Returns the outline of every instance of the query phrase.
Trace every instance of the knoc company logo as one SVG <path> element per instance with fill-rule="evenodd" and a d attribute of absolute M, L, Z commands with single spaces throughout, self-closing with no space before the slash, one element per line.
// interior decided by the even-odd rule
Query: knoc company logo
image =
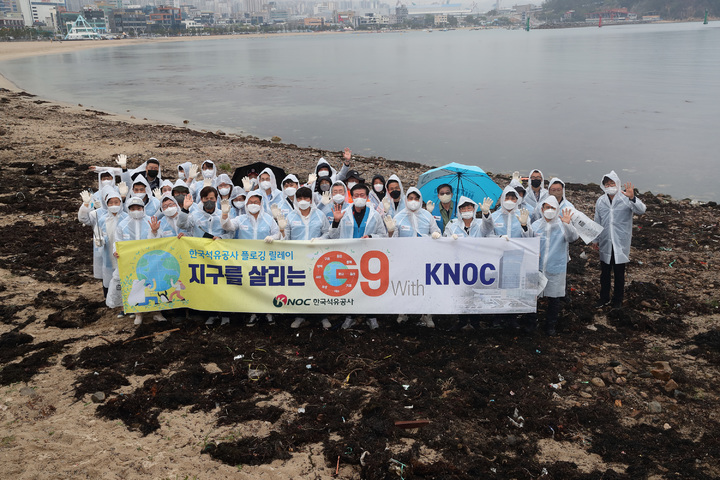
<path fill-rule="evenodd" d="M 286 295 L 282 294 L 280 294 L 273 299 L 273 305 L 278 308 L 282 307 L 288 303 L 288 299 Z"/>
<path fill-rule="evenodd" d="M 285 294 L 280 294 L 273 299 L 273 305 L 278 308 L 285 306 L 312 306 L 312 299 L 308 298 L 303 298 L 289 299 Z"/>

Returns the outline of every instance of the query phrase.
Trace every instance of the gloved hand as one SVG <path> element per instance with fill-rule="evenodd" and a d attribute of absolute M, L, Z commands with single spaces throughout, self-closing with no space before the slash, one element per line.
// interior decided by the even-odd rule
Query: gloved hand
<path fill-rule="evenodd" d="M 488 215 L 492 206 L 493 202 L 491 198 L 486 197 L 483 201 L 481 208 L 483 215 Z"/>
<path fill-rule="evenodd" d="M 349 148 L 345 148 L 343 156 L 344 156 L 344 164 L 347 166 L 349 166 L 351 161 L 351 151 Z"/>
<path fill-rule="evenodd" d="M 278 226 L 281 231 L 284 231 L 287 226 L 287 221 L 285 217 L 281 214 L 280 214 L 277 219 Z"/>
<path fill-rule="evenodd" d="M 84 206 L 88 207 L 91 201 L 91 195 L 89 191 L 88 190 L 84 190 L 80 192 L 80 195 Z"/>
<path fill-rule="evenodd" d="M 453 240 L 457 240 L 459 237 L 460 236 L 456 234 L 452 234 L 452 236 Z"/>
<path fill-rule="evenodd" d="M 212 185 L 212 179 L 208 178 L 204 178 L 206 179 L 203 179 L 203 187 L 213 186 Z"/>
<path fill-rule="evenodd" d="M 520 176 L 520 175 L 519 171 L 514 171 L 512 175 L 512 180 L 519 182 L 521 181 Z"/>
<path fill-rule="evenodd" d="M 188 179 L 187 177 L 188 184 L 196 178 L 198 173 L 198 165 L 196 164 L 191 164 L 188 174 Z"/>
<path fill-rule="evenodd" d="M 573 214 L 573 210 L 569 208 L 567 208 L 562 210 L 562 214 L 561 221 L 567 224 L 570 224 L 572 219 Z"/>
<path fill-rule="evenodd" d="M 391 216 L 387 215 L 383 218 L 387 231 L 390 233 L 394 232 L 396 228 L 396 224 L 394 220 Z"/>
<path fill-rule="evenodd" d="M 426 207 L 425 207 L 427 211 L 432 213 L 433 210 L 435 206 L 434 202 L 430 201 L 427 201 L 426 203 Z"/>
<path fill-rule="evenodd" d="M 242 178 L 242 182 L 243 188 L 246 192 L 250 192 L 252 189 L 252 183 L 249 177 L 247 176 L 246 176 Z"/>
<path fill-rule="evenodd" d="M 314 173 L 310 173 L 308 176 L 307 184 L 309 185 L 314 183 L 317 179 L 317 175 Z"/>
<path fill-rule="evenodd" d="M 264 238 L 264 242 L 269 244 L 273 243 L 274 240 L 272 236 L 267 236 Z"/>
<path fill-rule="evenodd" d="M 158 200 L 162 200 L 162 193 L 160 188 L 156 188 L 154 189 L 153 190 L 153 194 Z"/>
<path fill-rule="evenodd" d="M 318 241 L 318 237 L 314 237 L 310 239 L 310 243 L 314 243 L 317 239 Z"/>
<path fill-rule="evenodd" d="M 386 213 L 392 211 L 391 208 L 392 208 L 390 198 L 389 200 L 388 196 L 385 196 L 383 199 L 382 203 Z"/>
<path fill-rule="evenodd" d="M 273 218 L 278 219 L 278 218 L 281 214 L 281 212 L 277 204 L 272 204 L 270 208 L 271 209 L 271 213 L 273 217 Z"/>
<path fill-rule="evenodd" d="M 231 206 L 230 205 L 230 201 L 226 199 L 222 199 L 224 200 L 221 200 L 221 211 L 223 216 L 227 216 L 229 214 Z"/>
<path fill-rule="evenodd" d="M 150 220 L 148 222 L 151 228 L 151 231 L 155 233 L 159 230 L 160 226 L 160 222 L 158 220 L 156 216 L 151 216 Z"/>
<path fill-rule="evenodd" d="M 187 194 L 184 199 L 183 203 L 183 207 L 185 210 L 189 210 L 192 206 L 194 202 L 192 196 L 189 194 Z"/>
<path fill-rule="evenodd" d="M 518 216 L 517 217 L 520 222 L 521 226 L 526 226 L 529 218 L 529 212 L 526 208 L 521 208 Z"/>
<path fill-rule="evenodd" d="M 440 232 L 434 232 L 431 234 L 431 238 L 434 239 L 439 239 L 441 236 Z"/>
<path fill-rule="evenodd" d="M 324 192 L 321 197 L 321 200 L 322 204 L 326 205 L 330 204 L 332 200 L 330 192 L 328 191 L 329 192 Z"/>
<path fill-rule="evenodd" d="M 126 169 L 127 165 L 127 156 L 123 154 L 119 154 L 115 160 L 116 162 L 122 169 Z"/>
<path fill-rule="evenodd" d="M 501 235 L 500 237 L 501 239 L 505 239 L 506 241 L 510 241 L 510 237 L 507 235 Z"/>
<path fill-rule="evenodd" d="M 126 183 L 121 181 L 118 185 L 118 191 L 121 197 L 125 198 L 127 196 L 129 189 Z"/>

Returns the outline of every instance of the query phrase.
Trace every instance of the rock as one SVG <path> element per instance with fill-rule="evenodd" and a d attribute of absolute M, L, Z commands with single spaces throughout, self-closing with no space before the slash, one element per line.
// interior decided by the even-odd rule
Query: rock
<path fill-rule="evenodd" d="M 664 390 L 669 393 L 677 389 L 679 386 L 674 380 L 670 379 L 664 386 Z"/>
<path fill-rule="evenodd" d="M 597 387 L 605 387 L 605 383 L 601 378 L 595 377 L 589 382 L 593 385 Z"/>
<path fill-rule="evenodd" d="M 510 446 L 514 446 L 518 444 L 521 440 L 520 438 L 514 435 L 508 435 L 506 439 L 507 444 Z"/>
<path fill-rule="evenodd" d="M 653 378 L 653 374 L 649 371 L 647 371 L 639 374 L 640 377 L 643 378 Z"/>
<path fill-rule="evenodd" d="M 102 392 L 96 392 L 91 396 L 91 400 L 95 403 L 101 403 L 105 401 L 106 397 L 106 395 Z"/>
<path fill-rule="evenodd" d="M 686 400 L 688 397 L 689 396 L 685 393 L 679 390 L 674 390 L 673 395 L 675 399 L 680 400 Z"/>
<path fill-rule="evenodd" d="M 613 368 L 613 371 L 618 375 L 624 375 L 627 373 L 623 366 L 622 365 L 618 365 Z"/>
<path fill-rule="evenodd" d="M 621 365 L 620 361 L 614 360 L 609 363 L 609 365 L 612 367 L 616 367 Z"/>
<path fill-rule="evenodd" d="M 651 413 L 657 414 L 662 412 L 662 407 L 659 402 L 655 401 L 652 401 L 648 403 L 648 411 Z"/>
<path fill-rule="evenodd" d="M 672 374 L 672 370 L 668 362 L 664 361 L 658 361 L 653 364 L 653 368 L 650 373 L 656 378 L 665 382 L 669 381 Z"/>
<path fill-rule="evenodd" d="M 578 393 L 584 398 L 592 398 L 592 395 L 586 392 L 582 391 Z"/>
<path fill-rule="evenodd" d="M 627 381 L 625 377 L 618 377 L 615 381 L 616 384 L 618 385 L 622 385 L 626 383 Z"/>
<path fill-rule="evenodd" d="M 663 425 L 663 429 L 665 430 L 668 430 L 672 428 L 668 423 L 666 423 Z"/>
<path fill-rule="evenodd" d="M 36 391 L 32 388 L 27 386 L 20 389 L 20 394 L 25 396 L 34 397 L 38 395 Z"/>
<path fill-rule="evenodd" d="M 206 371 L 211 374 L 222 373 L 222 370 L 214 363 L 207 363 L 209 364 L 204 364 L 203 366 Z"/>
<path fill-rule="evenodd" d="M 223 136 L 227 134 L 224 131 L 220 130 L 219 130 L 216 133 L 216 135 L 221 136 Z"/>

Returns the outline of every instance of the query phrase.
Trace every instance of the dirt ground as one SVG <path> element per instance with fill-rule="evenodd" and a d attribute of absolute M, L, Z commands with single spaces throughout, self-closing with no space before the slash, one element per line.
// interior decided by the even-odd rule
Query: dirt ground
<path fill-rule="evenodd" d="M 571 246 L 567 296 L 556 338 L 490 327 L 484 318 L 473 332 L 454 330 L 455 317 L 437 317 L 434 331 L 380 317 L 381 328 L 325 331 L 316 327 L 289 330 L 290 318 L 280 319 L 275 326 L 245 327 L 240 317 L 227 326 L 206 327 L 200 315 L 136 327 L 103 305 L 100 281 L 92 279 L 90 232 L 76 220 L 80 191 L 97 183 L 89 165 L 111 165 L 114 154 L 127 153 L 132 167 L 153 155 L 168 169 L 188 160 L 214 159 L 224 170 L 263 159 L 305 178 L 321 155 L 339 165 L 342 152 L 325 152 L 259 140 L 139 122 L 131 123 L 102 112 L 45 102 L 27 94 L 0 90 L 0 310 L 0 471 L 6 479 L 114 479 L 335 478 L 404 479 L 602 479 L 712 479 L 720 477 L 720 419 L 718 413 L 720 346 L 718 205 L 679 201 L 660 194 L 640 192 L 648 213 L 636 219 L 624 309 L 617 311 L 591 309 L 598 296 L 598 254 L 580 242 Z M 359 158 L 353 166 L 363 173 L 397 173 L 410 186 L 427 167 L 377 158 Z M 598 185 L 567 185 L 567 197 L 589 216 L 600 191 Z M 429 420 L 415 430 L 398 428 L 395 421 Z M 91 395 L 102 391 L 106 398 L 95 404 Z M 492 175 L 504 187 L 509 175 Z"/>

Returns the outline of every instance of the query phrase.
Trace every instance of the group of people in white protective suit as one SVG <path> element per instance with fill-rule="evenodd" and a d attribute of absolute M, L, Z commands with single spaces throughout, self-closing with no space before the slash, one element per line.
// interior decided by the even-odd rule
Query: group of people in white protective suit
<path fill-rule="evenodd" d="M 340 172 L 322 157 L 303 185 L 293 173 L 278 182 L 272 169 L 251 172 L 236 186 L 227 174 L 219 174 L 214 161 L 206 160 L 198 166 L 189 162 L 177 165 L 175 182 L 162 177 L 159 161 L 153 157 L 134 169 L 127 169 L 127 157 L 119 154 L 116 167 L 91 167 L 98 179 L 97 192 L 83 191 L 78 219 L 93 230 L 94 276 L 102 279 L 105 297 L 114 275 L 117 279 L 117 241 L 189 236 L 210 238 L 265 240 L 263 241 L 399 237 L 505 237 L 509 238 L 540 237 L 539 269 L 548 280 L 541 295 L 547 298 L 545 327 L 548 335 L 555 335 L 558 316 L 566 289 L 566 270 L 569 244 L 579 237 L 571 221 L 576 209 L 565 195 L 565 183 L 557 177 L 546 182 L 540 169 L 531 170 L 525 187 L 517 171 L 504 189 L 494 212 L 495 201 L 487 198 L 480 204 L 464 196 L 456 200 L 448 183 L 437 187 L 437 198 L 425 199 L 416 187 L 405 188 L 398 175 L 376 175 L 367 183 L 351 165 L 351 152 L 346 148 Z M 601 286 L 597 309 L 612 303 L 612 308 L 621 308 L 623 300 L 625 267 L 629 260 L 633 216 L 643 214 L 646 208 L 629 182 L 622 187 L 616 172 L 612 171 L 602 177 L 601 186 L 604 193 L 597 199 L 594 220 L 604 228 L 593 244 L 600 250 Z M 495 316 L 493 325 L 520 327 L 515 316 Z M 230 314 L 217 312 L 208 316 L 206 324 L 230 323 Z M 249 327 L 263 321 L 273 323 L 273 316 L 252 314 L 246 320 Z M 537 327 L 537 315 L 523 316 L 524 329 L 531 331 Z M 350 315 L 336 326 L 346 329 L 354 326 L 359 319 Z M 474 323 L 463 316 L 454 328 L 472 329 Z M 325 329 L 332 328 L 331 316 L 315 315 Z M 420 325 L 435 327 L 432 315 L 420 316 Z M 296 317 L 290 327 L 299 329 L 309 318 Z M 369 316 L 365 320 L 370 329 L 378 328 L 377 317 Z M 155 321 L 166 321 L 159 311 L 151 315 Z M 142 324 L 143 314 L 134 314 L 134 324 Z M 407 315 L 398 315 L 399 324 L 408 320 Z M 615 280 L 612 298 L 610 294 L 612 275 Z"/>

